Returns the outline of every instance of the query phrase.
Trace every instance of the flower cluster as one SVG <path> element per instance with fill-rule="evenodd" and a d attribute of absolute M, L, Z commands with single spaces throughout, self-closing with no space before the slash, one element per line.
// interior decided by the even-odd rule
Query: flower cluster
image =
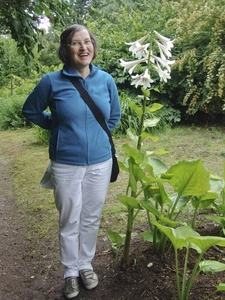
<path fill-rule="evenodd" d="M 161 81 L 167 82 L 168 79 L 170 79 L 171 68 L 170 66 L 176 61 L 168 60 L 172 56 L 171 51 L 172 46 L 173 48 L 173 43 L 170 39 L 163 36 L 156 31 L 154 31 L 155 35 L 157 39 L 153 39 L 159 49 L 160 57 L 153 55 L 152 51 L 149 50 L 150 43 L 142 44 L 150 35 L 146 35 L 140 39 L 134 42 L 126 43 L 127 45 L 131 45 L 129 49 L 132 53 L 138 60 L 128 61 L 127 62 L 120 58 L 120 63 L 123 68 L 124 66 L 124 71 L 128 70 L 129 74 L 132 74 L 136 66 L 139 64 L 145 63 L 147 66 L 145 72 L 139 75 L 133 75 L 131 76 L 133 80 L 131 84 L 136 86 L 142 86 L 146 89 L 151 87 L 151 83 L 155 81 L 150 77 L 148 65 L 150 63 L 154 69 L 155 69 L 159 76 Z"/>

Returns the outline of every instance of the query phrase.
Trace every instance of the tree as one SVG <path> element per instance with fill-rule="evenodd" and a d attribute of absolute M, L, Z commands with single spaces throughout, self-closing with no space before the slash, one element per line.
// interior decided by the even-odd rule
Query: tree
<path fill-rule="evenodd" d="M 38 27 L 43 17 L 46 16 L 53 22 L 62 22 L 62 16 L 64 11 L 67 7 L 66 2 L 58 0 L 50 1 L 46 0 L 42 1 L 34 0 L 6 0 L 1 2 L 0 11 L 0 34 L 11 34 L 12 38 L 17 42 L 18 49 L 20 54 L 24 55 L 27 61 L 33 56 L 32 50 L 37 43 L 39 49 L 41 49 L 41 45 L 39 42 L 39 35 L 43 34 L 43 30 Z"/>
<path fill-rule="evenodd" d="M 74 23 L 81 23 L 85 17 L 91 5 L 96 5 L 101 1 L 97 0 L 41 0 L 43 1 L 35 0 L 5 0 L 1 1 L 0 10 L 0 34 L 11 34 L 11 36 L 17 43 L 18 50 L 25 58 L 28 63 L 33 56 L 33 49 L 37 44 L 37 51 L 41 50 L 43 46 L 40 41 L 40 37 L 45 32 L 39 26 L 43 18 L 48 18 L 51 24 L 55 26 L 64 27 Z"/>
<path fill-rule="evenodd" d="M 176 36 L 175 47 L 177 55 L 172 75 L 173 80 L 167 92 L 170 90 L 172 102 L 176 101 L 184 107 L 188 115 L 195 115 L 199 112 L 207 113 L 212 115 L 217 113 L 221 114 L 224 109 L 225 85 L 225 37 L 224 33 L 225 19 L 224 3 L 219 0 L 209 1 L 202 0 L 190 1 L 181 0 L 177 5 L 177 17 L 170 21 L 171 26 L 176 32 Z"/>

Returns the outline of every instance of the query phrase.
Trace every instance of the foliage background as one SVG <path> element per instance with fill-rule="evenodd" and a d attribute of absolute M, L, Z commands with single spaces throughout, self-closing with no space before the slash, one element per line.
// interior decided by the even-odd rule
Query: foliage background
<path fill-rule="evenodd" d="M 17 96 L 23 96 L 24 100 L 44 73 L 60 69 L 62 66 L 57 56 L 59 35 L 66 26 L 76 22 L 85 24 L 96 35 L 99 46 L 99 54 L 95 62 L 104 70 L 112 74 L 117 84 L 125 110 L 121 124 L 121 135 L 126 131 L 129 122 L 136 123 L 135 117 L 132 113 L 127 121 L 127 103 L 134 100 L 140 91 L 130 86 L 130 75 L 124 73 L 119 63 L 121 57 L 130 61 L 128 47 L 125 42 L 135 41 L 146 34 L 156 30 L 174 41 L 173 58 L 176 62 L 172 67 L 172 79 L 165 83 L 155 82 L 154 87 L 159 88 L 160 93 L 152 91 L 151 96 L 151 102 L 158 102 L 164 105 L 161 113 L 162 121 L 157 127 L 161 127 L 179 122 L 195 122 L 213 120 L 219 120 L 220 124 L 224 124 L 224 98 L 225 80 L 224 76 L 225 60 L 225 36 L 224 32 L 225 18 L 224 6 L 222 1 L 218 0 L 209 1 L 199 0 L 188 2 L 184 0 L 176 1 L 161 0 L 151 1 L 128 1 L 122 0 L 106 1 L 63 1 L 57 0 L 51 1 L 15 1 L 14 6 L 7 0 L 2 3 L 0 9 L 0 50 L 1 54 L 0 69 L 0 100 L 5 101 L 10 101 L 9 96 L 13 97 L 13 103 Z M 47 32 L 39 27 L 44 17 L 49 19 L 50 25 Z M 0 116 L 8 113 L 1 109 Z M 26 124 L 25 119 L 17 125 Z M 7 106 L 0 102 L 1 108 Z"/>

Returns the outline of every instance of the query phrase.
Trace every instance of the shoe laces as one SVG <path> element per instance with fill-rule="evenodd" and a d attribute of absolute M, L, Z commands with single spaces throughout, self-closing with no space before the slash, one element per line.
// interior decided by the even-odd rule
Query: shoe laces
<path fill-rule="evenodd" d="M 86 270 L 82 272 L 82 274 L 85 278 L 86 280 L 90 280 L 94 278 L 94 272 L 90 270 Z"/>
<path fill-rule="evenodd" d="M 67 289 L 68 288 L 72 287 L 70 288 L 76 288 L 77 286 L 77 282 L 76 278 L 72 277 L 68 277 L 66 280 L 67 285 Z"/>

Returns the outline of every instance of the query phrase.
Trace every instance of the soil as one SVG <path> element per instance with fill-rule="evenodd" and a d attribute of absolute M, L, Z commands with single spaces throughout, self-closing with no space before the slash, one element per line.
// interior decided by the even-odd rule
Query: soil
<path fill-rule="evenodd" d="M 59 252 L 57 238 L 52 242 L 43 239 L 36 242 L 27 240 L 27 230 L 23 221 L 24 217 L 18 208 L 9 171 L 10 161 L 1 154 L 0 159 L 0 234 L 1 238 L 0 247 L 0 300 L 29 300 L 33 299 L 40 300 L 60 300 L 65 299 L 62 290 L 64 282 L 62 275 L 63 269 L 59 261 Z M 96 254 L 93 264 L 94 269 L 99 277 L 99 284 L 96 289 L 88 291 L 80 284 L 80 294 L 75 298 L 78 300 L 85 300 L 89 299 L 96 300 L 155 300 L 173 300 L 177 299 L 176 291 L 175 276 L 174 254 L 172 248 L 168 247 L 164 254 L 159 256 L 155 254 L 150 243 L 143 244 L 138 236 L 132 240 L 131 248 L 130 261 L 126 267 L 121 267 L 121 263 L 115 268 L 115 252 L 111 250 L 108 240 L 101 238 L 98 241 Z M 200 274 L 193 288 L 189 297 L 190 300 L 202 300 L 215 290 L 215 286 L 221 282 L 225 282 L 225 274 L 222 272 L 214 274 Z M 217 248 L 213 248 L 206 254 L 204 258 L 222 261 L 225 256 L 223 251 Z M 201 234 L 214 235 L 219 234 L 219 228 L 209 223 L 201 227 Z M 190 259 L 188 272 L 191 271 L 196 260 L 197 254 L 193 252 Z M 225 294 L 218 293 L 209 299 L 225 299 Z M 183 258 L 183 253 L 181 252 L 179 258 L 182 262 Z M 140 232 L 144 229 L 139 227 L 135 229 Z M 148 267 L 150 262 L 152 267 Z"/>

